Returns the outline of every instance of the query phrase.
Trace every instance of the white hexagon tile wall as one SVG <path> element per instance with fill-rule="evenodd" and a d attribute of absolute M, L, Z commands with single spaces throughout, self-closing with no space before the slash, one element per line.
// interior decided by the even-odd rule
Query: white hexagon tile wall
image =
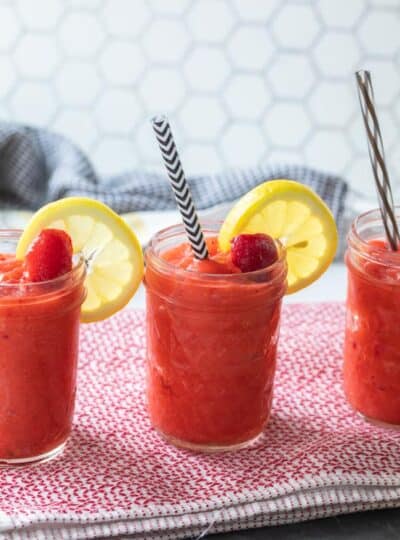
<path fill-rule="evenodd" d="M 171 119 L 186 168 L 191 173 L 213 172 L 228 167 L 242 167 L 266 161 L 306 164 L 345 176 L 357 190 L 373 193 L 373 186 L 353 76 L 356 68 L 372 69 L 387 155 L 393 179 L 400 180 L 400 0 L 23 0 L 0 0 L 0 118 L 48 127 L 68 136 L 87 151 L 101 173 L 114 173 L 134 167 L 161 168 L 160 157 L 148 120 L 154 113 L 165 112 Z"/>

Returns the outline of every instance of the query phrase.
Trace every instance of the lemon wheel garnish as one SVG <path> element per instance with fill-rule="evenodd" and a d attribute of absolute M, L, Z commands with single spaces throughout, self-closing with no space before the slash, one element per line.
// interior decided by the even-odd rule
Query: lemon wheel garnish
<path fill-rule="evenodd" d="M 18 242 L 16 253 L 17 259 L 23 259 L 31 243 L 41 230 L 47 228 L 55 228 L 64 230 L 71 236 L 74 253 L 81 253 L 87 262 L 87 275 L 85 283 L 87 291 L 87 295 L 82 307 L 81 318 L 82 322 L 93 322 L 107 318 L 125 306 L 138 288 L 143 275 L 143 258 L 141 246 L 135 234 L 125 221 L 107 206 L 96 200 L 80 197 L 69 197 L 50 203 L 37 211 L 26 226 Z"/>
<path fill-rule="evenodd" d="M 284 245 L 286 250 L 288 269 L 288 294 L 295 292 L 307 286 L 317 279 L 330 265 L 336 253 L 338 241 L 337 229 L 332 213 L 318 195 L 305 185 L 290 180 L 280 179 L 266 182 L 253 189 L 241 198 L 234 206 L 224 221 L 219 234 L 219 246 L 224 251 L 230 251 L 230 240 L 241 233 L 265 233 L 280 241 Z"/>

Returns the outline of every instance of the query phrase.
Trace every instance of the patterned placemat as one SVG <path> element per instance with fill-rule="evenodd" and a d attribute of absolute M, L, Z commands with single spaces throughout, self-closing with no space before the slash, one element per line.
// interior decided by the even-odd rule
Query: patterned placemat
<path fill-rule="evenodd" d="M 126 311 L 105 322 L 83 327 L 76 417 L 73 435 L 63 455 L 53 462 L 29 468 L 0 471 L 0 539 L 73 539 L 120 536 L 144 539 L 196 538 L 205 531 L 215 532 L 286 523 L 356 511 L 400 505 L 400 433 L 370 426 L 351 411 L 344 399 L 341 384 L 341 369 L 344 311 L 342 304 L 289 305 L 284 309 L 272 420 L 261 441 L 252 448 L 230 454 L 198 455 L 169 446 L 161 440 L 150 426 L 145 407 L 144 378 L 145 346 L 144 316 L 142 312 Z"/>

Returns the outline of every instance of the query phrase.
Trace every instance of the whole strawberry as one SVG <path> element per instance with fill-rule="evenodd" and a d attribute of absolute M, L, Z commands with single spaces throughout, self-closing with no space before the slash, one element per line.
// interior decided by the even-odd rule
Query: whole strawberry
<path fill-rule="evenodd" d="M 64 231 L 56 229 L 43 229 L 32 243 L 25 257 L 25 276 L 28 281 L 37 282 L 50 280 L 60 276 L 72 270 L 72 261 L 73 249 L 70 236 Z"/>
<path fill-rule="evenodd" d="M 269 266 L 278 260 L 278 251 L 275 242 L 270 236 L 260 233 L 255 234 L 242 234 L 237 236 L 231 240 L 231 256 L 233 264 L 243 272 L 252 272 Z"/>

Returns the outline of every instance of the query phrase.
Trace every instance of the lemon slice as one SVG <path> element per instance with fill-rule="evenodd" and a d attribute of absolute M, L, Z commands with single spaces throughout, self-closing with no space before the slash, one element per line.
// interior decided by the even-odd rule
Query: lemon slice
<path fill-rule="evenodd" d="M 81 318 L 82 322 L 92 322 L 105 319 L 121 309 L 130 300 L 140 284 L 143 274 L 143 258 L 141 246 L 134 232 L 123 219 L 103 203 L 89 198 L 71 197 L 53 202 L 41 208 L 34 214 L 24 230 L 17 245 L 16 255 L 17 259 L 23 259 L 31 243 L 41 230 L 47 228 L 55 228 L 65 230 L 71 237 L 75 253 L 82 253 L 87 263 L 87 275 L 86 280 L 87 296 L 82 307 Z"/>
<path fill-rule="evenodd" d="M 279 240 L 285 246 L 288 266 L 288 294 L 295 292 L 314 282 L 328 268 L 334 257 L 337 249 L 338 239 L 337 229 L 332 213 L 319 196 L 306 186 L 292 180 L 279 179 L 262 183 L 242 197 L 234 206 L 224 221 L 219 234 L 219 247 L 224 251 L 230 251 L 230 239 L 242 233 L 265 233 Z"/>

